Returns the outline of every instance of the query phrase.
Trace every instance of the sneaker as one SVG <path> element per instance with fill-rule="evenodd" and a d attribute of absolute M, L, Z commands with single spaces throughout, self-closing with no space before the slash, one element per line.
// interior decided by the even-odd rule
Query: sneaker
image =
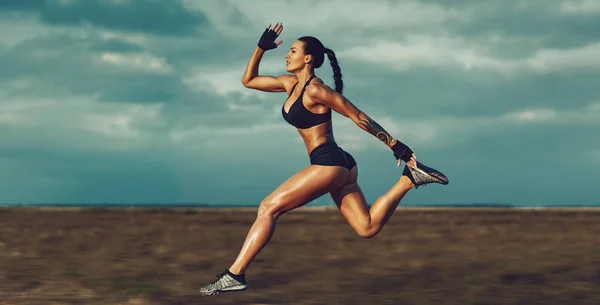
<path fill-rule="evenodd" d="M 442 173 L 435 169 L 428 167 L 424 165 L 418 161 L 416 161 L 417 165 L 416 168 L 412 168 L 406 165 L 403 171 L 403 175 L 407 176 L 417 188 L 422 185 L 433 183 L 438 183 L 446 186 L 449 182 L 448 178 Z"/>
<path fill-rule="evenodd" d="M 232 274 L 229 270 L 225 270 L 224 272 L 217 276 L 217 280 L 214 282 L 206 286 L 199 289 L 200 293 L 206 296 L 214 295 L 226 292 L 239 291 L 245 290 L 248 287 L 246 283 L 244 275 L 236 276 Z M 238 279 L 234 278 L 237 277 Z"/>

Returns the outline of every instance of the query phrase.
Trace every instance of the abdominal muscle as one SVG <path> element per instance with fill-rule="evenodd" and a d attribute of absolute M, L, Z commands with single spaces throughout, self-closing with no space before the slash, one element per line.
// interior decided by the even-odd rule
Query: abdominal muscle
<path fill-rule="evenodd" d="M 297 129 L 303 140 L 307 149 L 307 153 L 309 154 L 317 147 L 323 144 L 330 142 L 335 142 L 332 127 L 332 122 L 328 121 L 310 128 L 304 129 Z"/>

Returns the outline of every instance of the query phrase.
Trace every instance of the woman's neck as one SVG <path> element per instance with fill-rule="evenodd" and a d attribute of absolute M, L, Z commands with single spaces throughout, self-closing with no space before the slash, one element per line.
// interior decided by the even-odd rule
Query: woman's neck
<path fill-rule="evenodd" d="M 306 83 L 310 77 L 314 74 L 314 70 L 310 69 L 304 69 L 297 73 L 296 72 L 296 76 L 297 78 L 299 83 Z"/>

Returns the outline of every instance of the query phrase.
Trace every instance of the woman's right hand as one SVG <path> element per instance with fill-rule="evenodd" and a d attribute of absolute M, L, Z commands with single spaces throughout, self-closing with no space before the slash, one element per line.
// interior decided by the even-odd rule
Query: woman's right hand
<path fill-rule="evenodd" d="M 260 38 L 258 43 L 258 47 L 265 51 L 273 49 L 280 45 L 284 41 L 280 40 L 275 43 L 275 39 L 281 34 L 283 28 L 282 23 L 277 22 L 275 26 L 271 30 L 271 23 L 267 27 Z"/>

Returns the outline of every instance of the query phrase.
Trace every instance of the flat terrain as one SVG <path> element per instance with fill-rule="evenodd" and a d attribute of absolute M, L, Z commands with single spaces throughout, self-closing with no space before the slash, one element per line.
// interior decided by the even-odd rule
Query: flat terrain
<path fill-rule="evenodd" d="M 586 211 L 460 210 L 398 210 L 381 233 L 373 239 L 362 239 L 355 234 L 336 210 L 324 211 L 296 210 L 281 217 L 274 238 L 249 268 L 247 277 L 250 290 L 210 297 L 198 296 L 198 288 L 212 281 L 233 261 L 255 216 L 255 211 L 160 210 L 101 210 L 49 210 L 26 208 L 0 208 L 0 304 L 170 304 L 437 304 L 600 304 L 600 212 Z"/>

